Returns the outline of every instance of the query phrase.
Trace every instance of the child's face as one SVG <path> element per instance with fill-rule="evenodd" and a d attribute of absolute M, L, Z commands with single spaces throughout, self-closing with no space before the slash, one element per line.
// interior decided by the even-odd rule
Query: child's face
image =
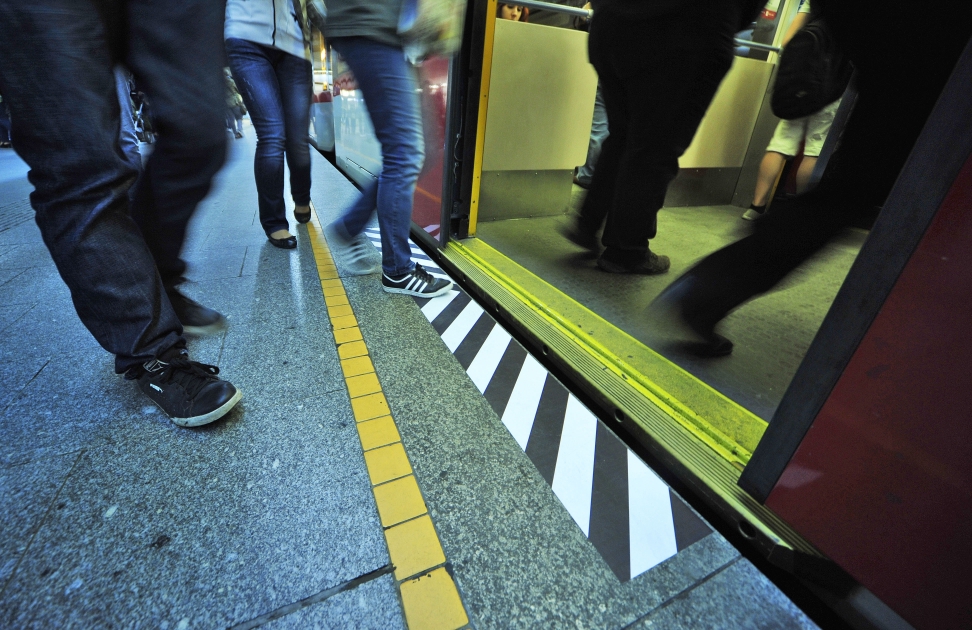
<path fill-rule="evenodd" d="M 500 17 L 508 20 L 519 21 L 522 11 L 521 7 L 502 3 Z"/>

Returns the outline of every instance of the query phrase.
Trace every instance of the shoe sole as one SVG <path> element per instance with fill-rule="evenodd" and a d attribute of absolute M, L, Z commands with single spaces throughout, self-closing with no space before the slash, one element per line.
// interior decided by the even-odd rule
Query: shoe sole
<path fill-rule="evenodd" d="M 189 428 L 202 426 L 213 422 L 225 416 L 240 400 L 242 396 L 241 390 L 237 389 L 235 394 L 231 398 L 231 399 L 216 409 L 206 414 L 190 418 L 176 418 L 170 417 L 170 420 L 176 425 Z"/>
<path fill-rule="evenodd" d="M 450 291 L 453 287 L 453 283 L 449 282 L 445 287 L 433 293 L 423 293 L 412 290 L 403 289 L 382 285 L 383 291 L 390 293 L 408 295 L 413 297 L 426 298 L 432 298 L 440 296 Z"/>

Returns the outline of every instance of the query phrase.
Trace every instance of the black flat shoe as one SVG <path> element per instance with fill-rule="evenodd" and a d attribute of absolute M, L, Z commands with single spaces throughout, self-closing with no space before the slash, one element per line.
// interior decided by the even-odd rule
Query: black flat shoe
<path fill-rule="evenodd" d="M 308 209 L 307 213 L 298 213 L 295 208 L 294 215 L 297 222 L 304 224 L 308 223 L 311 219 L 312 211 L 314 207 L 312 202 L 309 202 Z"/>
<path fill-rule="evenodd" d="M 268 240 L 269 240 L 271 244 L 279 248 L 286 249 L 295 249 L 297 246 L 297 241 L 295 236 L 290 236 L 282 239 L 278 239 L 268 236 Z"/>

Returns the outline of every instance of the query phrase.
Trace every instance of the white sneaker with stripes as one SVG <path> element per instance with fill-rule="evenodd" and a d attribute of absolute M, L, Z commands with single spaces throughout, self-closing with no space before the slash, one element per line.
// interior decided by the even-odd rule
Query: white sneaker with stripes
<path fill-rule="evenodd" d="M 450 291 L 453 285 L 451 281 L 433 276 L 420 265 L 416 263 L 412 271 L 398 278 L 391 277 L 386 274 L 382 273 L 382 285 L 385 292 L 403 294 L 423 298 L 430 298 L 440 296 Z"/>

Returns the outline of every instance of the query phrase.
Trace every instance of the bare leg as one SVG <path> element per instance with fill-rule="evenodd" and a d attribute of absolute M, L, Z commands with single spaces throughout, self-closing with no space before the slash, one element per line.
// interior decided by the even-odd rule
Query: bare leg
<path fill-rule="evenodd" d="M 804 157 L 799 166 L 796 176 L 796 190 L 799 195 L 806 191 L 809 185 L 810 179 L 817 161 L 817 157 L 804 156 Z"/>
<path fill-rule="evenodd" d="M 782 171 L 787 159 L 785 155 L 768 150 L 765 154 L 760 166 L 753 201 L 753 205 L 759 207 L 765 206 Z"/>

